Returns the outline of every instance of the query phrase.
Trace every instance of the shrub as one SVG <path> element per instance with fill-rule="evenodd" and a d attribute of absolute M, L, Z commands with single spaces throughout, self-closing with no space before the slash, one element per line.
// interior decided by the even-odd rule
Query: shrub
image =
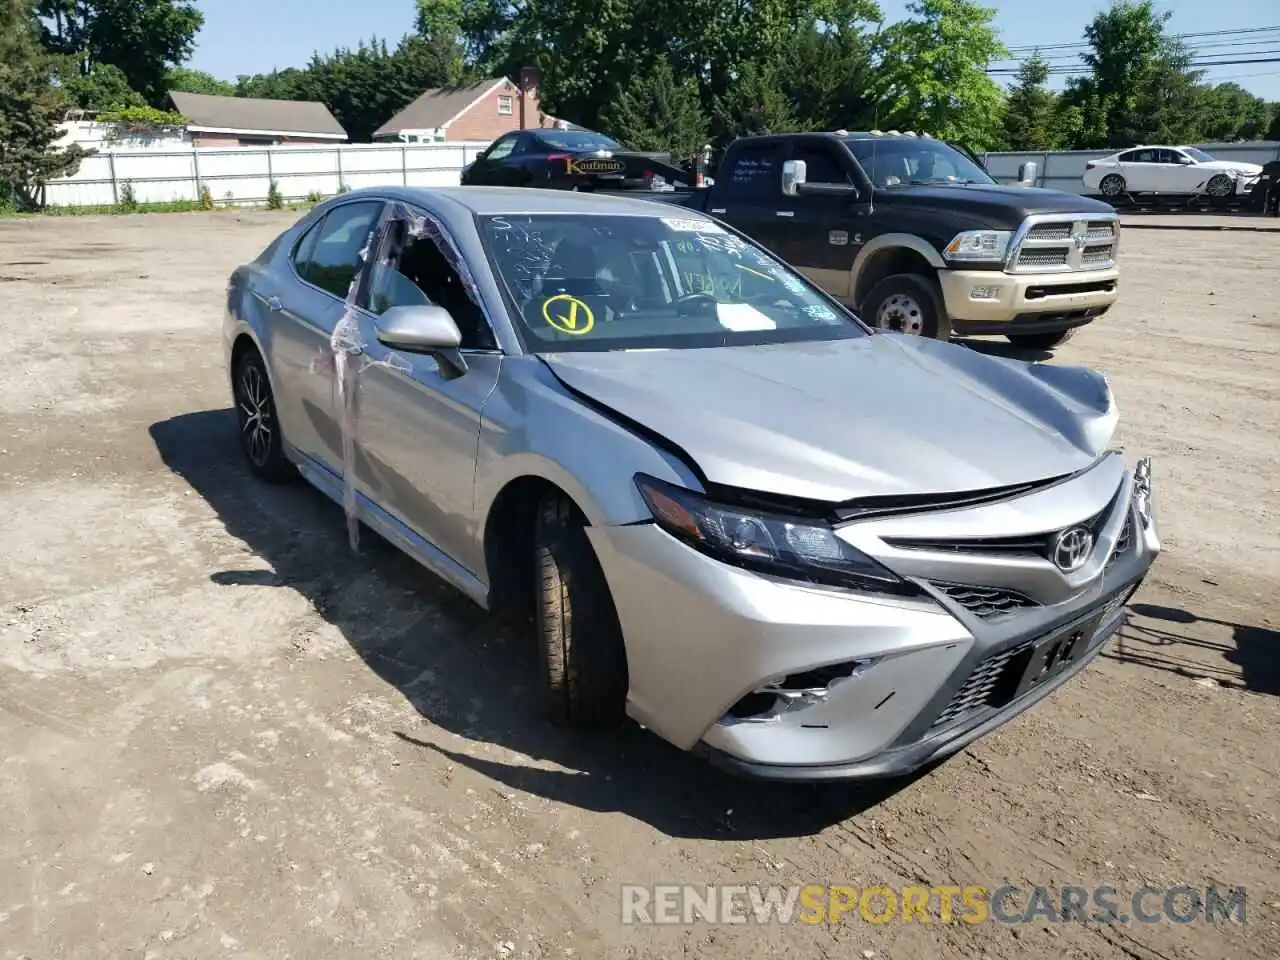
<path fill-rule="evenodd" d="M 271 180 L 266 199 L 266 205 L 268 209 L 275 210 L 282 209 L 284 205 L 283 198 L 280 192 L 276 180 Z"/>

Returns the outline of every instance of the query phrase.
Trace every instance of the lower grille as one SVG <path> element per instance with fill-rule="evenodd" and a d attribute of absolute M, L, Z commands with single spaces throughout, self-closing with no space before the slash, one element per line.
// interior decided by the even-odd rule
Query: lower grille
<path fill-rule="evenodd" d="M 939 582 L 931 582 L 932 586 L 977 616 L 986 619 L 1008 614 L 1024 608 L 1038 606 L 1035 601 L 1015 591 L 1000 588 Z"/>
<path fill-rule="evenodd" d="M 945 725 L 976 709 L 990 705 L 994 695 L 1001 685 L 1001 681 L 1012 660 L 1025 650 L 1033 645 L 1034 641 L 1028 641 L 1015 647 L 980 661 L 942 712 L 932 724 L 933 729 Z"/>

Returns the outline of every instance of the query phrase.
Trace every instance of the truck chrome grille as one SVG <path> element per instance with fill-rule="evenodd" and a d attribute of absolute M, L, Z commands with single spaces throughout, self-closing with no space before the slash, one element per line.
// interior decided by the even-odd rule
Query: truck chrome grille
<path fill-rule="evenodd" d="M 1051 217 L 1031 217 L 1016 234 L 1006 262 L 1006 269 L 1012 273 L 1051 272 L 1080 272 L 1105 269 L 1114 266 L 1119 236 L 1118 219 L 1099 218 Z"/>

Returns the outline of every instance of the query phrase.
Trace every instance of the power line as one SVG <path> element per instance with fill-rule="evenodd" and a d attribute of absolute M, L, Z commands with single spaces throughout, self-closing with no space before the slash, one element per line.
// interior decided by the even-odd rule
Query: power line
<path fill-rule="evenodd" d="M 1257 40 L 1207 43 L 1202 45 L 1190 45 L 1184 49 L 1191 55 L 1224 55 L 1235 48 L 1277 45 L 1280 41 L 1280 36 Z M 1061 63 L 1079 63 L 1081 56 L 1090 48 L 1084 47 L 1079 53 L 1069 54 L 1057 54 L 1049 56 L 1040 56 L 1039 59 L 1050 65 Z M 1032 54 L 1024 56 L 1010 56 L 991 61 L 998 63 L 1024 63 L 1034 59 L 1036 55 Z M 1240 50 L 1235 52 L 1252 53 L 1257 51 Z"/>
<path fill-rule="evenodd" d="M 1197 32 L 1170 35 L 1170 39 L 1186 40 L 1195 38 L 1236 36 L 1275 32 L 1280 31 L 1280 25 L 1273 26 Z M 1029 55 L 1036 51 L 1057 50 L 1070 50 L 1089 46 L 1087 41 L 1083 40 L 1069 43 L 1045 44 L 1025 44 L 1007 48 L 1011 54 L 1024 52 Z"/>
<path fill-rule="evenodd" d="M 1188 70 L 1201 70 L 1217 66 L 1249 64 L 1280 63 L 1280 55 L 1263 57 L 1255 59 L 1232 59 L 1208 61 L 1193 61 L 1186 65 Z M 1072 75 L 1081 75 L 1088 72 L 1088 67 L 1082 64 L 1078 67 L 1053 67 L 1048 70 L 1049 75 L 1053 76 Z M 987 73 L 994 75 L 1017 75 L 1019 68 L 988 68 Z M 1271 51 L 1259 51 L 1259 53 L 1274 54 L 1280 54 L 1280 49 Z"/>

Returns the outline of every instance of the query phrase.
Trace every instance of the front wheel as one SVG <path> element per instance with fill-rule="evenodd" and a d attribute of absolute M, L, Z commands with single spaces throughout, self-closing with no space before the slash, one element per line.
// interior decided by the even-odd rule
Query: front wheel
<path fill-rule="evenodd" d="M 1219 174 L 1212 177 L 1206 184 L 1206 193 L 1213 198 L 1220 199 L 1228 197 L 1233 194 L 1235 187 L 1235 182 L 1228 176 L 1224 174 Z"/>
<path fill-rule="evenodd" d="M 1075 334 L 1075 328 L 1061 331 L 1031 334 L 1007 334 L 1007 338 L 1014 346 L 1030 349 L 1050 349 L 1058 346 L 1068 341 Z"/>
<path fill-rule="evenodd" d="M 605 577 L 585 531 L 585 521 L 564 495 L 552 495 L 541 503 L 537 515 L 535 545 L 535 586 L 539 656 L 550 718 L 559 725 L 582 728 L 616 727 L 624 718 L 628 681 L 627 661 L 620 624 Z"/>
<path fill-rule="evenodd" d="M 940 330 L 945 328 L 941 292 L 935 279 L 917 274 L 896 274 L 882 279 L 872 288 L 864 299 L 859 313 L 867 323 L 879 329 L 914 336 L 938 338 Z"/>

